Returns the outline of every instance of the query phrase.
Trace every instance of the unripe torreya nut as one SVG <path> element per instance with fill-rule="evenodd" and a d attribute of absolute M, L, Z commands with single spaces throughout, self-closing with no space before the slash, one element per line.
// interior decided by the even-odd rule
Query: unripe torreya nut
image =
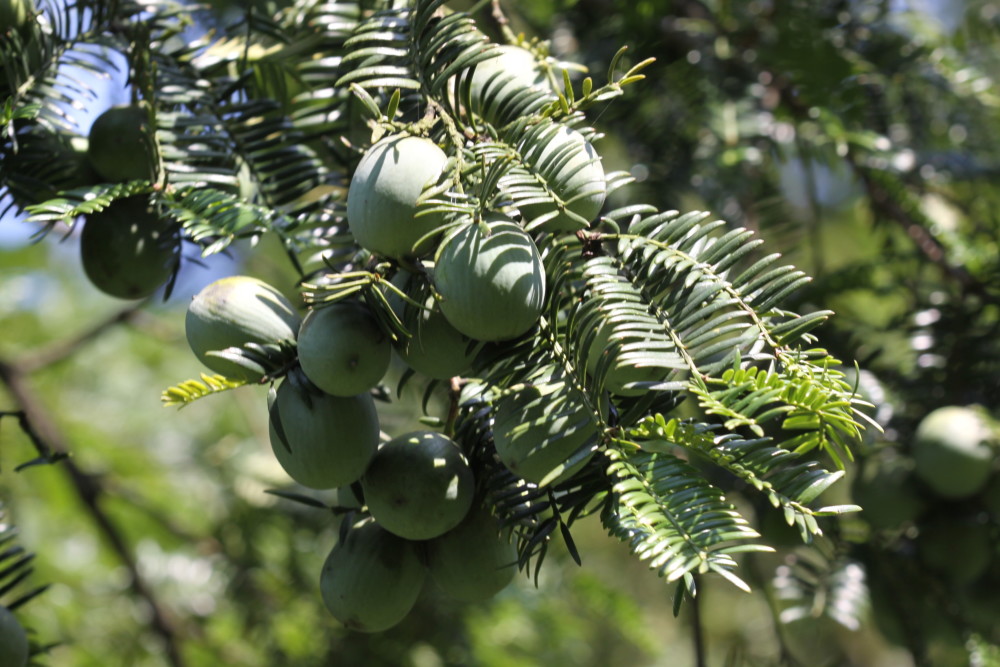
<path fill-rule="evenodd" d="M 181 248 L 180 229 L 178 224 L 157 214 L 147 197 L 140 195 L 114 201 L 102 211 L 87 214 L 80 240 L 81 261 L 86 276 L 94 286 L 106 294 L 120 299 L 139 299 L 149 296 L 168 280 L 179 264 Z"/>
<path fill-rule="evenodd" d="M 30 16 L 35 10 L 34 4 L 29 0 L 0 0 L 0 34 L 19 29 L 26 25 Z"/>
<path fill-rule="evenodd" d="M 931 569 L 936 571 L 956 585 L 966 585 L 973 582 L 985 573 L 993 558 L 996 551 L 990 535 L 990 526 L 978 523 L 971 519 L 944 512 L 933 515 L 919 526 L 920 532 L 916 541 L 918 553 L 922 561 Z"/>
<path fill-rule="evenodd" d="M 19 207 L 40 203 L 57 196 L 59 191 L 96 184 L 100 180 L 87 159 L 87 138 L 63 132 L 48 130 L 39 125 L 18 134 L 19 152 L 6 155 L 2 166 L 6 174 L 6 185 Z"/>
<path fill-rule="evenodd" d="M 382 379 L 389 366 L 392 347 L 387 335 L 363 303 L 342 302 L 311 310 L 302 321 L 298 336 L 299 361 L 303 372 L 320 389 L 335 396 L 351 396 L 369 391 Z"/>
<path fill-rule="evenodd" d="M 474 477 L 465 457 L 458 445 L 443 435 L 428 431 L 417 431 L 392 439 L 379 448 L 361 480 L 369 510 L 377 522 L 394 534 L 411 540 L 423 540 L 437 537 L 459 524 L 469 510 L 473 499 Z"/>
<path fill-rule="evenodd" d="M 503 216 L 495 216 L 485 222 L 468 224 L 443 240 L 436 257 L 433 278 L 437 291 L 441 294 L 440 308 L 450 323 L 463 334 L 480 341 L 498 341 L 516 338 L 532 328 L 540 316 L 545 296 L 545 274 L 540 255 L 532 239 L 518 226 Z"/>
<path fill-rule="evenodd" d="M 592 458 L 594 451 L 583 447 L 597 435 L 597 428 L 583 401 L 571 393 L 561 392 L 543 396 L 537 388 L 531 387 L 502 397 L 497 401 L 493 431 L 494 440 L 498 456 L 506 467 L 521 478 L 540 485 L 551 473 L 557 473 L 548 483 L 557 484 L 570 478 Z M 560 466 L 565 466 L 564 470 L 557 472 Z"/>
<path fill-rule="evenodd" d="M 229 348 L 241 348 L 250 343 L 294 346 L 301 319 L 289 300 L 273 287 L 257 279 L 246 276 L 232 276 L 215 281 L 201 290 L 192 300 L 187 311 L 185 322 L 187 340 L 196 357 L 208 368 L 227 377 L 253 382 L 259 380 L 263 375 L 215 354 Z"/>
<path fill-rule="evenodd" d="M 525 114 L 536 110 L 555 97 L 537 60 L 530 51 L 515 45 L 500 45 L 496 55 L 477 64 L 470 80 L 470 98 L 473 111 L 491 123 L 501 125 Z M 536 95 L 519 103 L 512 98 L 526 89 L 530 89 L 544 95 Z"/>
<path fill-rule="evenodd" d="M 541 141 L 525 151 L 522 157 L 526 163 L 533 166 L 544 179 L 547 185 L 566 205 L 563 211 L 545 203 L 529 204 L 520 207 L 525 222 L 529 224 L 546 216 L 551 216 L 538 226 L 545 231 L 575 231 L 586 228 L 599 214 L 603 206 L 607 193 L 605 173 L 599 156 L 594 148 L 581 133 L 567 126 L 554 125 L 540 136 Z M 580 217 L 574 219 L 567 211 Z"/>
<path fill-rule="evenodd" d="M 0 605 L 0 665 L 7 667 L 25 667 L 28 663 L 30 645 L 27 634 L 24 628 L 15 616 L 7 607 Z"/>
<path fill-rule="evenodd" d="M 426 579 L 426 570 L 420 560 L 415 544 L 389 532 L 376 523 L 368 523 L 351 529 L 343 540 L 332 549 L 324 564 L 320 578 L 320 588 L 323 600 L 330 613 L 348 628 L 359 632 L 381 632 L 394 626 L 404 619 L 413 607 Z"/>
<path fill-rule="evenodd" d="M 387 298 L 395 313 L 411 335 L 395 343 L 396 354 L 412 369 L 434 379 L 447 379 L 461 374 L 470 368 L 475 356 L 476 347 L 469 338 L 457 330 L 442 313 L 436 300 L 424 290 L 414 287 L 417 279 L 407 272 L 399 271 L 391 282 L 412 298 L 423 300 L 424 308 L 419 308 L 390 292 Z"/>
<path fill-rule="evenodd" d="M 914 435 L 913 450 L 916 474 L 927 483 L 935 493 L 944 498 L 955 499 L 972 496 L 984 487 L 991 473 L 994 454 L 992 430 L 983 415 L 972 407 L 946 406 L 931 412 L 921 421 Z"/>
<path fill-rule="evenodd" d="M 89 134 L 88 158 L 100 176 L 110 182 L 122 182 L 141 179 L 151 179 L 155 176 L 156 158 L 154 134 L 145 107 L 140 105 L 123 105 L 110 108 L 95 119 Z"/>
<path fill-rule="evenodd" d="M 861 515 L 874 529 L 891 529 L 918 518 L 925 508 L 926 504 L 918 489 L 913 483 L 912 474 L 903 461 L 897 459 L 866 459 L 852 483 L 853 501 L 862 507 Z"/>
<path fill-rule="evenodd" d="M 269 438 L 274 455 L 291 478 L 304 486 L 317 489 L 327 489 L 348 485 L 358 480 L 366 469 L 376 451 L 379 435 L 379 419 L 373 398 L 367 393 L 349 397 L 338 397 L 317 391 L 311 391 L 302 384 L 285 379 L 278 388 L 269 406 Z"/>
<path fill-rule="evenodd" d="M 612 341 L 615 324 L 614 320 L 607 320 L 600 323 L 589 347 L 589 352 L 586 364 L 588 373 L 595 377 L 600 372 L 604 372 L 604 388 L 612 394 L 627 397 L 641 396 L 649 390 L 647 386 L 665 381 L 670 370 L 659 366 L 641 366 L 641 358 L 649 353 L 650 346 L 647 339 L 638 334 L 625 329 Z"/>
<path fill-rule="evenodd" d="M 432 579 L 447 596 L 464 601 L 485 601 L 494 596 L 512 581 L 517 571 L 517 546 L 511 541 L 509 532 L 502 531 L 499 522 L 486 509 L 474 507 L 459 525 L 442 535 L 426 543 L 427 567 Z"/>
<path fill-rule="evenodd" d="M 432 140 L 411 136 L 391 136 L 378 141 L 362 157 L 350 183 L 347 206 L 349 228 L 358 244 L 375 253 L 396 259 L 423 254 L 430 251 L 430 245 L 413 250 L 417 241 L 441 225 L 443 220 L 439 213 L 418 216 L 417 201 L 425 188 L 438 180 L 448 159 L 446 155 Z"/>

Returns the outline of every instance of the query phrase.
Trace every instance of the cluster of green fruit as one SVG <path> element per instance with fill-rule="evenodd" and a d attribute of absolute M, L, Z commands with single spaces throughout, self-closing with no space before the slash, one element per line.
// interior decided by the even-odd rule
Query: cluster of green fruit
<path fill-rule="evenodd" d="M 381 289 L 391 316 L 410 335 L 399 335 L 367 301 L 351 298 L 313 306 L 302 319 L 281 292 L 253 278 L 238 276 L 215 281 L 195 296 L 187 312 L 186 331 L 192 350 L 205 365 L 224 376 L 254 382 L 285 375 L 269 396 L 270 443 L 276 459 L 293 480 L 312 489 L 336 489 L 348 506 L 358 505 L 323 567 L 320 590 L 330 611 L 350 629 L 378 632 L 397 623 L 410 611 L 428 575 L 446 593 L 462 600 L 486 600 L 508 584 L 516 573 L 517 551 L 495 518 L 476 499 L 476 478 L 460 445 L 439 432 L 417 431 L 393 438 L 382 438 L 372 391 L 387 373 L 393 351 L 413 370 L 431 379 L 446 379 L 468 372 L 483 345 L 519 338 L 535 326 L 545 302 L 546 280 L 540 252 L 525 226 L 555 232 L 583 229 L 600 211 L 607 191 L 603 169 L 591 145 L 572 127 L 550 122 L 532 145 L 545 148 L 524 151 L 523 161 L 536 169 L 563 206 L 521 205 L 518 219 L 499 209 L 457 222 L 438 209 L 419 205 L 422 194 L 449 176 L 449 155 L 430 138 L 398 134 L 377 140 L 362 156 L 348 190 L 347 215 L 350 230 L 361 248 L 389 263 Z M 522 478 L 539 483 L 562 464 L 580 442 L 559 437 L 559 425 L 546 421 L 546 400 L 528 389 L 505 398 L 497 408 L 496 444 L 500 459 Z M 499 121 L 519 89 L 545 85 L 531 53 L 516 47 L 502 47 L 497 56 L 478 65 L 471 79 L 473 107 L 492 123 Z M 514 190 L 519 184 L 514 177 L 500 180 L 498 187 Z M 572 475 L 586 460 L 562 472 L 560 479 Z M 492 88 L 490 109 L 478 103 Z M 550 99 L 541 93 L 531 104 Z"/>
<path fill-rule="evenodd" d="M 156 160 L 149 115 L 142 105 L 123 105 L 110 108 L 95 119 L 88 136 L 84 137 L 34 124 L 20 129 L 18 151 L 5 156 L 4 168 L 10 191 L 20 207 L 40 203 L 55 197 L 61 191 L 103 183 L 115 183 L 154 178 Z M 137 299 L 149 296 L 164 284 L 177 269 L 181 252 L 181 233 L 179 224 L 158 213 L 147 195 L 137 195 L 113 201 L 105 209 L 86 215 L 80 239 L 80 254 L 83 269 L 90 282 L 101 291 L 116 298 Z"/>
<path fill-rule="evenodd" d="M 244 354 L 265 347 L 298 363 L 268 395 L 270 442 L 277 461 L 294 481 L 313 489 L 338 489 L 340 506 L 361 512 L 361 520 L 351 521 L 327 559 L 320 579 L 323 598 L 333 615 L 352 629 L 371 632 L 384 630 L 402 620 L 414 604 L 428 574 L 444 593 L 465 601 L 490 598 L 511 581 L 516 571 L 517 553 L 495 519 L 475 502 L 475 478 L 461 447 L 449 438 L 432 431 L 415 431 L 380 443 L 380 421 L 371 392 L 389 366 L 390 340 L 360 303 L 345 303 L 312 310 L 301 319 L 292 303 L 273 287 L 251 277 L 236 276 L 213 282 L 193 298 L 186 316 L 186 335 L 193 351 L 206 366 L 226 376 L 255 381 L 264 377 L 266 367 Z"/>
<path fill-rule="evenodd" d="M 995 602 L 1000 586 L 1000 550 L 996 547 L 1000 536 L 1000 433 L 988 414 L 979 406 L 946 406 L 932 411 L 921 420 L 908 447 L 902 454 L 886 450 L 866 459 L 852 484 L 853 500 L 863 507 L 862 515 L 873 529 L 885 532 L 887 562 L 894 563 L 892 577 L 905 580 L 910 574 L 923 579 L 919 572 L 930 573 L 951 599 L 951 611 L 965 627 L 977 628 L 995 640 L 1000 638 L 1000 609 Z M 889 638 L 906 642 L 906 626 L 899 621 L 900 612 L 908 616 L 916 634 L 937 627 L 941 636 L 952 634 L 959 645 L 963 642 L 947 613 L 942 614 L 936 603 L 919 600 L 901 605 L 902 609 L 886 608 L 912 586 L 896 582 L 895 590 L 881 590 L 891 583 L 874 572 L 872 578 L 876 618 Z"/>

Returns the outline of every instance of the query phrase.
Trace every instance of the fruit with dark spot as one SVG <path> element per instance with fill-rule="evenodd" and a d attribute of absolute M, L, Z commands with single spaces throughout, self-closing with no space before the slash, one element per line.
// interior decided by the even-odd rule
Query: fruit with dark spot
<path fill-rule="evenodd" d="M 354 302 L 342 302 L 311 310 L 302 321 L 298 336 L 298 351 L 301 368 L 308 378 L 322 390 L 335 396 L 351 396 L 369 391 L 382 379 L 389 366 L 392 348 L 388 337 L 365 305 Z"/>
<path fill-rule="evenodd" d="M 80 250 L 83 269 L 92 284 L 106 294 L 123 299 L 139 299 L 149 296 L 168 280 L 180 261 L 181 242 L 179 225 L 159 215 L 145 196 L 140 195 L 114 201 L 104 210 L 87 215 L 80 240 Z"/>
<path fill-rule="evenodd" d="M 422 540 L 434 538 L 457 526 L 471 507 L 475 482 L 472 471 L 463 453 L 456 443 L 441 434 L 429 431 L 415 431 L 391 440 L 379 448 L 361 480 L 365 498 L 372 516 L 390 532 L 407 539 Z"/>
<path fill-rule="evenodd" d="M 415 544 L 389 532 L 376 523 L 369 523 L 349 529 L 345 538 L 332 549 L 323 566 L 320 578 L 320 589 L 324 603 L 333 616 L 350 629 L 362 632 L 378 632 L 386 630 L 401 622 L 412 608 L 425 582 L 426 570 L 420 560 Z"/>
<path fill-rule="evenodd" d="M 367 393 L 349 397 L 336 397 L 308 387 L 306 383 L 289 378 L 283 381 L 269 401 L 269 438 L 274 455 L 290 477 L 299 483 L 310 488 L 325 489 L 348 485 L 358 480 L 364 472 L 376 451 L 379 435 L 379 419 L 373 398 Z"/>

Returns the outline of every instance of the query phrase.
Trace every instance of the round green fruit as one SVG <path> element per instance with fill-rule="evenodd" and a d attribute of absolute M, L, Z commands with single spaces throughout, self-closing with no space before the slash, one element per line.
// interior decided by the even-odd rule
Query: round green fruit
<path fill-rule="evenodd" d="M 955 499 L 970 497 L 982 489 L 990 476 L 995 452 L 991 444 L 995 439 L 992 429 L 984 416 L 976 409 L 968 407 L 948 406 L 933 411 L 920 422 L 914 436 L 912 451 L 916 466 L 916 473 L 935 493 L 944 498 Z"/>
<path fill-rule="evenodd" d="M 605 389 L 615 395 L 628 397 L 640 396 L 649 391 L 648 386 L 665 381 L 669 370 L 659 366 L 644 366 L 642 360 L 651 350 L 651 346 L 647 338 L 640 332 L 633 331 L 608 318 L 597 325 L 597 330 L 590 345 L 586 364 L 588 373 L 595 377 L 603 371 Z M 616 334 L 613 341 L 611 333 Z"/>
<path fill-rule="evenodd" d="M 531 165 L 544 180 L 547 185 L 566 205 L 561 209 L 545 203 L 528 204 L 521 207 L 521 215 L 528 224 L 538 223 L 540 228 L 547 231 L 575 231 L 586 228 L 599 214 L 603 206 L 607 193 L 605 173 L 599 156 L 594 148 L 581 133 L 567 126 L 554 124 L 533 138 L 533 147 L 523 150 L 523 158 L 526 164 Z"/>
<path fill-rule="evenodd" d="M 417 215 L 417 200 L 426 187 L 436 182 L 444 169 L 448 157 L 434 142 L 425 138 L 410 136 L 392 136 L 380 140 L 367 151 L 360 161 L 349 186 L 347 208 L 349 228 L 358 243 L 372 252 L 396 259 L 424 254 L 432 248 L 428 243 L 414 250 L 416 243 L 443 223 L 442 214 Z"/>
<path fill-rule="evenodd" d="M 534 55 L 526 49 L 512 45 L 500 45 L 497 55 L 476 64 L 470 82 L 470 98 L 473 111 L 494 125 L 502 125 L 516 118 L 535 111 L 555 97 Z M 526 89 L 530 89 L 539 94 L 519 100 L 513 98 Z"/>
<path fill-rule="evenodd" d="M 149 115 L 143 105 L 122 105 L 110 108 L 95 119 L 89 134 L 88 157 L 95 170 L 104 179 L 111 182 L 121 182 L 143 179 L 154 179 L 156 171 L 156 157 L 154 133 L 149 121 Z"/>
<path fill-rule="evenodd" d="M 248 344 L 277 345 L 293 349 L 300 324 L 299 315 L 289 300 L 273 287 L 257 279 L 245 276 L 232 276 L 215 281 L 201 290 L 192 300 L 187 311 L 185 323 L 187 340 L 196 357 L 208 368 L 227 377 L 255 382 L 265 374 L 258 369 L 248 368 L 220 354 L 229 348 L 242 348 Z"/>
<path fill-rule="evenodd" d="M 343 302 L 311 310 L 303 319 L 298 336 L 299 361 L 303 372 L 320 389 L 335 396 L 351 396 L 372 390 L 384 376 L 390 363 L 392 347 L 388 337 L 364 304 L 352 302 Z"/>
<path fill-rule="evenodd" d="M 431 577 L 442 591 L 449 596 L 462 601 L 484 601 L 494 596 L 512 581 L 517 571 L 517 550 L 508 532 L 502 531 L 499 522 L 485 509 L 477 507 L 472 509 L 459 525 L 442 535 L 426 543 L 427 566 Z"/>
<path fill-rule="evenodd" d="M 545 296 L 545 274 L 540 255 L 532 239 L 517 225 L 502 216 L 496 216 L 482 223 L 468 224 L 443 240 L 436 256 L 433 278 L 435 286 L 441 296 L 440 307 L 447 320 L 460 332 L 474 339 L 484 341 L 498 341 L 516 338 L 532 328 L 541 314 Z"/>
<path fill-rule="evenodd" d="M 408 272 L 400 271 L 391 281 L 411 298 L 422 301 L 425 307 L 419 308 L 390 293 L 388 299 L 397 315 L 411 335 L 397 342 L 395 348 L 398 355 L 409 367 L 433 379 L 446 379 L 460 375 L 469 369 L 474 359 L 477 348 L 468 337 L 461 333 L 447 320 L 435 299 Z"/>
<path fill-rule="evenodd" d="M 474 483 L 473 474 L 462 451 L 452 440 L 435 432 L 418 431 L 406 434 L 383 444 L 378 450 L 361 480 L 366 502 L 373 517 L 385 528 L 398 536 L 414 540 L 425 540 L 439 536 L 459 524 L 469 510 L 473 499 Z"/>
<path fill-rule="evenodd" d="M 298 383 L 287 379 L 281 383 L 269 404 L 269 438 L 274 455 L 291 478 L 304 486 L 317 489 L 327 489 L 348 485 L 358 480 L 365 471 L 376 451 L 379 438 L 379 419 L 373 398 L 367 393 L 349 397 L 338 397 L 308 389 L 305 383 Z"/>
<path fill-rule="evenodd" d="M 0 665 L 7 667 L 25 667 L 28 663 L 30 646 L 27 634 L 24 628 L 12 612 L 0 604 Z"/>
<path fill-rule="evenodd" d="M 39 125 L 18 134 L 19 152 L 6 155 L 3 164 L 5 183 L 18 206 L 22 208 L 28 205 L 37 204 L 56 197 L 59 191 L 96 184 L 99 180 L 87 159 L 87 138 L 63 132 L 47 130 Z"/>
<path fill-rule="evenodd" d="M 990 533 L 990 526 L 978 523 L 965 517 L 957 517 L 950 513 L 942 513 L 933 515 L 919 526 L 919 534 L 916 541 L 918 554 L 927 567 L 939 573 L 955 585 L 966 585 L 972 583 L 986 572 L 996 553 Z"/>
<path fill-rule="evenodd" d="M 107 295 L 122 299 L 140 299 L 150 295 L 166 282 L 177 268 L 180 260 L 181 242 L 179 225 L 158 215 L 147 197 L 141 195 L 115 201 L 102 211 L 87 215 L 80 239 L 80 249 L 82 265 L 86 275 L 92 284 Z"/>
<path fill-rule="evenodd" d="M 17 30 L 25 26 L 28 22 L 29 17 L 34 13 L 35 9 L 33 2 L 30 0 L 0 0 L 0 34 L 4 34 L 13 30 Z"/>
<path fill-rule="evenodd" d="M 570 478 L 591 459 L 595 450 L 587 445 L 589 441 L 596 445 L 597 430 L 592 416 L 580 396 L 571 389 L 544 395 L 536 388 L 531 387 L 502 397 L 496 403 L 493 436 L 498 456 L 507 468 L 523 479 L 540 485 L 551 473 L 557 475 L 548 483 L 557 484 Z"/>
<path fill-rule="evenodd" d="M 415 544 L 390 533 L 377 524 L 372 522 L 350 529 L 345 538 L 332 549 L 324 564 L 320 578 L 321 595 L 330 613 L 348 628 L 359 632 L 380 632 L 394 626 L 404 619 L 413 607 L 426 579 L 426 570 L 421 562 Z"/>
<path fill-rule="evenodd" d="M 912 471 L 900 457 L 891 459 L 881 458 L 870 458 L 865 460 L 852 483 L 853 501 L 862 507 L 861 515 L 874 529 L 891 529 L 917 519 L 926 507 L 926 503 L 913 481 Z"/>

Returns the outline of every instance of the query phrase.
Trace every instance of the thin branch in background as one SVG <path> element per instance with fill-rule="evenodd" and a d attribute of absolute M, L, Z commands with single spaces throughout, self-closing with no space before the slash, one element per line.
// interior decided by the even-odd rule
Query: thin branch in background
<path fill-rule="evenodd" d="M 872 209 L 900 225 L 922 254 L 930 261 L 941 268 L 946 275 L 954 280 L 967 290 L 976 286 L 976 282 L 964 267 L 954 265 L 949 262 L 944 247 L 915 217 L 880 184 L 874 179 L 870 171 L 857 164 L 852 160 L 850 164 L 861 181 L 871 202 Z"/>
<path fill-rule="evenodd" d="M 120 324 L 133 322 L 140 316 L 143 303 L 139 303 L 122 309 L 113 315 L 89 329 L 77 335 L 50 345 L 39 350 L 21 359 L 16 365 L 17 370 L 21 373 L 26 375 L 63 360 L 71 356 L 84 345 L 97 338 L 108 330 Z"/>
<path fill-rule="evenodd" d="M 4 417 L 16 417 L 21 430 L 29 439 L 39 454 L 39 458 L 20 464 L 14 470 L 19 471 L 32 465 L 43 463 L 54 463 L 67 457 L 65 452 L 53 453 L 43 440 L 36 434 L 22 409 L 17 411 L 0 411 L 0 420 Z M 0 361 L 0 380 L 5 380 L 11 371 Z"/>
<path fill-rule="evenodd" d="M 701 584 L 700 577 L 695 575 L 697 594 L 691 597 L 692 638 L 694 643 L 694 647 L 696 660 L 696 667 L 707 667 L 707 657 L 704 634 L 702 619 L 702 608 L 704 588 Z"/>
<path fill-rule="evenodd" d="M 180 646 L 179 632 L 175 621 L 166 612 L 151 587 L 145 580 L 121 531 L 101 506 L 100 499 L 109 495 L 99 477 L 82 471 L 70 456 L 68 441 L 48 414 L 47 410 L 27 382 L 28 369 L 36 370 L 69 356 L 87 342 L 95 338 L 115 325 L 132 320 L 139 306 L 133 306 L 122 311 L 80 335 L 54 345 L 46 351 L 29 358 L 34 360 L 22 365 L 0 359 L 0 381 L 6 386 L 17 410 L 0 413 L 0 416 L 16 416 L 22 428 L 38 452 L 42 461 L 50 462 L 58 460 L 64 468 L 78 497 L 100 531 L 129 573 L 132 592 L 150 607 L 152 631 L 161 638 L 168 661 L 174 667 L 184 667 L 185 663 Z"/>

